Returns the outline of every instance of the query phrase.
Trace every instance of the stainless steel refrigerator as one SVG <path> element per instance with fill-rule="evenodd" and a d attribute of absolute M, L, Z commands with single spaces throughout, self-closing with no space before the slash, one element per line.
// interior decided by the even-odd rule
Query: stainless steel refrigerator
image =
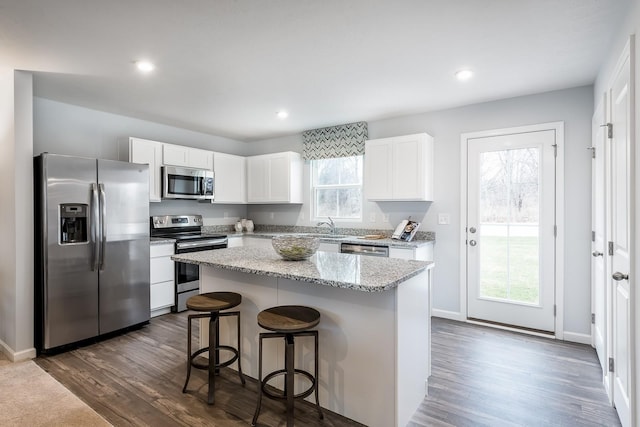
<path fill-rule="evenodd" d="M 45 153 L 34 158 L 35 252 L 35 338 L 37 351 L 42 352 L 147 322 L 150 316 L 149 219 L 149 166 L 116 161 L 66 156 Z"/>

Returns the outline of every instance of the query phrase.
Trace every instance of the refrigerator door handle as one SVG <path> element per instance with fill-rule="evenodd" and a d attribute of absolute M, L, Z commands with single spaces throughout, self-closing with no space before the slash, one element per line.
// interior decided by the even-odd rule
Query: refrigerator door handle
<path fill-rule="evenodd" d="M 92 191 L 91 200 L 91 214 L 90 229 L 91 237 L 93 244 L 91 266 L 91 270 L 95 271 L 99 268 L 98 261 L 100 256 L 99 253 L 100 249 L 99 244 L 98 228 L 99 216 L 99 205 L 98 188 L 96 184 L 92 182 L 91 187 Z"/>
<path fill-rule="evenodd" d="M 101 183 L 99 184 L 100 200 L 100 258 L 99 267 L 100 271 L 104 271 L 105 261 L 105 250 L 106 234 L 105 230 L 106 206 L 106 197 L 105 193 L 104 184 Z"/>

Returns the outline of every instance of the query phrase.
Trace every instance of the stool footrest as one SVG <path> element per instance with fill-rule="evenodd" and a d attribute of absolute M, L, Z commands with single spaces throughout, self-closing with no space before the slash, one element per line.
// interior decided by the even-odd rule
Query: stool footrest
<path fill-rule="evenodd" d="M 239 356 L 237 349 L 233 347 L 225 345 L 221 345 L 216 348 L 216 350 L 224 350 L 232 352 L 233 356 L 229 360 L 215 364 L 214 366 L 216 369 L 229 366 L 238 360 Z M 208 360 L 206 363 L 195 361 L 196 357 L 205 352 L 209 352 L 209 348 L 205 347 L 194 352 L 191 356 L 191 365 L 198 369 L 208 369 L 209 367 Z"/>
<path fill-rule="evenodd" d="M 272 399 L 285 400 L 287 397 L 282 390 L 282 393 L 276 393 L 266 388 L 270 380 L 277 376 L 283 375 L 287 373 L 286 369 L 279 369 L 281 370 L 274 371 L 267 375 L 263 380 L 261 384 L 261 388 L 263 393 L 268 397 Z M 315 390 L 315 385 L 316 381 L 312 374 L 306 371 L 299 369 L 294 369 L 295 374 L 299 374 L 305 376 L 311 383 L 310 387 L 306 390 L 298 394 L 294 394 L 293 398 L 303 398 L 307 397 L 312 394 Z"/>

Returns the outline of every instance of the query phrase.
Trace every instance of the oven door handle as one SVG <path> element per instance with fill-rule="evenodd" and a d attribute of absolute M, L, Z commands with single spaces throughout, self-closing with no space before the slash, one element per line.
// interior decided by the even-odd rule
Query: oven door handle
<path fill-rule="evenodd" d="M 223 239 L 199 240 L 197 242 L 179 243 L 176 244 L 176 249 L 187 249 L 191 248 L 204 247 L 208 246 L 215 245 L 227 244 L 228 239 Z"/>

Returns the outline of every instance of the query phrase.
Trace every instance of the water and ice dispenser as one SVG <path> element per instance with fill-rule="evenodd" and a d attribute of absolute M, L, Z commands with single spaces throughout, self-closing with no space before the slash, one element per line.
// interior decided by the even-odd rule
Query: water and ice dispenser
<path fill-rule="evenodd" d="M 59 238 L 61 244 L 83 243 L 88 241 L 88 228 L 89 224 L 88 219 L 88 204 L 62 204 L 59 206 L 60 212 L 59 218 L 60 216 Z"/>

